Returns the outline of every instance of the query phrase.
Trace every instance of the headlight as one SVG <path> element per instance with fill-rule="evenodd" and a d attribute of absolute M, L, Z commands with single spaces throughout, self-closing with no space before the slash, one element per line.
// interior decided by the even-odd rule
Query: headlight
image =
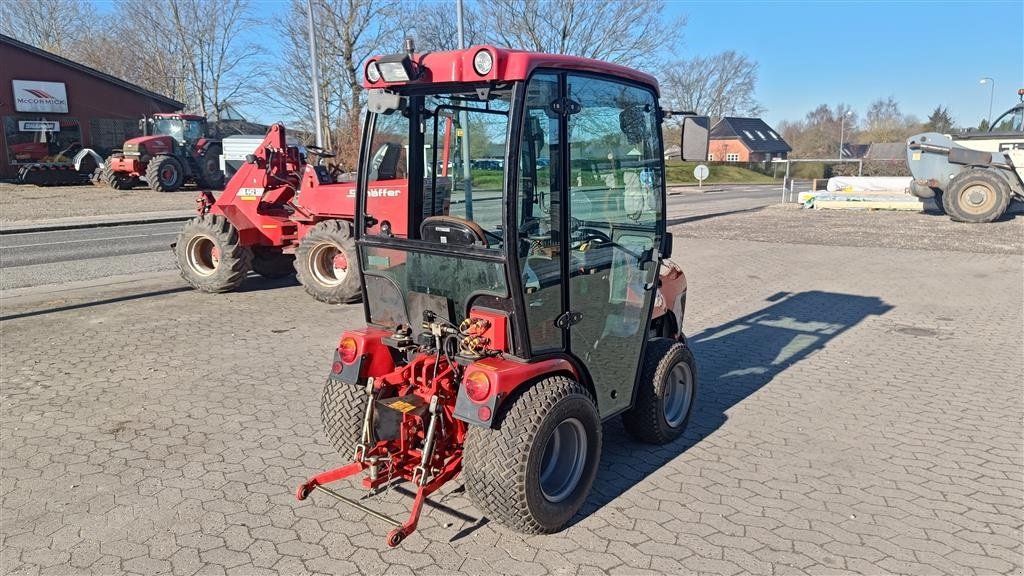
<path fill-rule="evenodd" d="M 366 79 L 371 83 L 375 83 L 379 81 L 381 77 L 381 74 L 376 61 L 371 61 L 367 66 L 365 72 Z"/>
<path fill-rule="evenodd" d="M 477 52 L 474 56 L 473 63 L 474 69 L 478 75 L 486 75 L 491 72 L 493 65 L 493 56 L 488 50 L 484 49 Z"/>

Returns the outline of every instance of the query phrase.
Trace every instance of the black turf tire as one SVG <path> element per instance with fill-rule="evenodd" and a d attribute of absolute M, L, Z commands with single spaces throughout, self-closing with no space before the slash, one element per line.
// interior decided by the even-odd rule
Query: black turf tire
<path fill-rule="evenodd" d="M 155 191 L 166 192 L 172 192 L 178 190 L 184 182 L 184 170 L 178 159 L 171 156 L 162 155 L 155 157 L 148 163 L 146 171 L 146 178 L 149 188 Z"/>
<path fill-rule="evenodd" d="M 1011 193 L 1006 180 L 991 168 L 968 168 L 955 176 L 950 182 L 943 199 L 944 208 L 949 216 L 955 221 L 968 223 L 985 223 L 992 222 L 1000 218 L 1005 212 L 1011 199 Z M 981 187 L 987 190 L 986 196 L 989 201 L 981 206 L 971 206 L 967 199 L 968 191 L 975 187 Z"/>
<path fill-rule="evenodd" d="M 668 338 L 653 338 L 647 342 L 644 358 L 643 372 L 637 386 L 633 408 L 623 414 L 624 427 L 630 435 L 638 440 L 653 444 L 666 444 L 678 438 L 686 428 L 695 403 L 697 391 L 697 370 L 693 354 L 685 344 Z M 665 403 L 667 399 L 668 384 L 674 368 L 680 363 L 685 364 L 684 373 L 688 372 L 690 380 L 690 391 L 689 402 L 680 413 L 683 417 L 673 425 L 666 418 Z"/>
<path fill-rule="evenodd" d="M 469 427 L 464 446 L 462 475 L 467 493 L 479 509 L 489 517 L 512 529 L 525 533 L 553 533 L 564 527 L 579 510 L 587 499 L 596 475 L 601 454 L 602 425 L 594 400 L 582 385 L 566 377 L 556 376 L 528 385 L 512 394 L 496 412 L 493 428 Z M 541 491 L 540 476 L 544 449 L 557 425 L 570 418 L 575 418 L 582 424 L 587 436 L 586 458 L 578 483 L 565 499 L 557 503 L 549 501 Z"/>
<path fill-rule="evenodd" d="M 222 148 L 220 144 L 211 144 L 207 148 L 203 155 L 199 160 L 199 164 L 201 172 L 198 184 L 200 187 L 212 190 L 220 190 L 224 188 L 225 182 L 225 176 L 220 167 L 220 156 L 222 153 Z"/>
<path fill-rule="evenodd" d="M 347 384 L 327 379 L 324 388 L 321 400 L 321 419 L 326 437 L 344 458 L 350 458 L 354 456 L 356 446 L 360 442 L 367 398 L 362 386 Z"/>
<path fill-rule="evenodd" d="M 183 278 L 193 287 L 203 292 L 218 293 L 234 290 L 240 285 L 252 266 L 252 251 L 241 244 L 238 232 L 224 216 L 208 214 L 194 218 L 186 223 L 179 235 L 175 248 L 177 266 Z M 213 259 L 213 247 L 219 254 L 219 259 Z"/>
<path fill-rule="evenodd" d="M 295 258 L 294 254 L 284 254 L 279 251 L 269 250 L 254 250 L 252 264 L 252 270 L 261 276 L 270 279 L 284 278 L 295 274 L 294 260 Z"/>
<path fill-rule="evenodd" d="M 298 279 L 308 293 L 319 301 L 331 304 L 351 303 L 360 301 L 362 278 L 358 267 L 356 247 L 351 223 L 344 220 L 326 220 L 317 224 L 302 238 L 296 251 L 294 264 Z M 348 262 L 347 273 L 338 281 L 333 281 L 328 265 L 322 259 L 333 250 L 341 251 Z"/>

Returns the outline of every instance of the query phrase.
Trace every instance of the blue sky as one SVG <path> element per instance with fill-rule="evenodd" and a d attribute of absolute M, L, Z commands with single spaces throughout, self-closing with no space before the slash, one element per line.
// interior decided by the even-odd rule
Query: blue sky
<path fill-rule="evenodd" d="M 763 116 L 769 123 L 798 119 L 818 104 L 848 103 L 862 116 L 872 100 L 893 95 L 903 111 L 923 119 L 939 104 L 947 106 L 955 120 L 962 125 L 975 125 L 988 114 L 990 86 L 978 84 L 981 77 L 995 78 L 993 117 L 1017 102 L 1017 89 L 1024 87 L 1024 2 L 730 2 L 721 1 L 669 2 L 669 11 L 688 15 L 682 51 L 684 56 L 705 55 L 732 48 L 760 62 L 757 98 L 767 109 Z"/>

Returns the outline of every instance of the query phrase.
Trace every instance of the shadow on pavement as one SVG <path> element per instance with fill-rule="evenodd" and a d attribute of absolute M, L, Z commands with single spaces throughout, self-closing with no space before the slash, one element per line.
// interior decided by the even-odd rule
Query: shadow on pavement
<path fill-rule="evenodd" d="M 720 428 L 727 420 L 726 412 L 773 380 L 775 376 L 823 348 L 832 340 L 871 316 L 881 316 L 894 308 L 876 297 L 814 291 L 795 293 L 780 292 L 766 299 L 772 304 L 753 313 L 704 331 L 688 338 L 697 362 L 699 375 L 697 400 L 686 433 L 674 442 L 661 447 L 635 442 L 625 431 L 618 417 L 605 424 L 602 462 L 589 499 L 574 523 L 609 503 L 664 465 Z"/>
<path fill-rule="evenodd" d="M 673 218 L 666 221 L 666 226 L 670 227 L 681 224 L 693 222 L 725 216 L 743 213 L 755 212 L 763 210 L 763 206 L 740 209 L 683 217 Z"/>
<path fill-rule="evenodd" d="M 0 316 L 0 321 L 5 321 L 69 311 L 91 307 L 124 302 L 141 299 L 161 296 L 193 290 L 189 287 L 177 287 L 173 288 L 138 293 L 98 300 L 47 308 Z"/>

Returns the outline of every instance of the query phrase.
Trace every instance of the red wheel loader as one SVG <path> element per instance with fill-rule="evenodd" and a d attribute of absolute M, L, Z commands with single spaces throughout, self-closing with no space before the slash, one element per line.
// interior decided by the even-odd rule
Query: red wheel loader
<path fill-rule="evenodd" d="M 446 483 L 460 478 L 473 502 L 490 518 L 525 533 L 558 532 L 582 508 L 597 472 L 602 448 L 602 421 L 621 416 L 627 431 L 641 441 L 662 444 L 676 440 L 687 426 L 697 392 L 697 369 L 682 330 L 687 281 L 680 268 L 668 260 L 673 242 L 666 230 L 662 121 L 671 114 L 683 115 L 682 155 L 687 161 L 707 158 L 708 118 L 662 110 L 655 78 L 629 68 L 588 59 L 479 46 L 462 51 L 415 54 L 407 40 L 407 52 L 369 59 L 365 71 L 369 100 L 356 188 L 355 259 L 362 274 L 366 327 L 341 334 L 320 401 L 325 434 L 347 464 L 311 477 L 296 489 L 300 501 L 319 491 L 391 525 L 385 544 L 395 547 L 415 530 L 426 498 Z M 411 152 L 403 207 L 374 205 L 371 148 L 380 135 L 399 136 Z M 379 490 L 395 482 L 409 482 L 416 492 L 409 517 L 394 520 L 376 512 L 330 484 L 360 475 L 364 489 Z M 451 155 L 466 160 L 452 172 L 449 201 L 434 201 L 436 165 L 444 161 L 438 141 L 451 121 L 459 123 Z M 406 236 L 384 233 L 378 222 L 408 213 Z M 502 156 L 500 164 L 477 160 Z"/>
<path fill-rule="evenodd" d="M 100 172 L 100 180 L 115 189 L 129 189 L 139 185 L 144 180 L 147 186 L 154 191 L 171 192 L 178 190 L 187 182 L 192 182 L 203 188 L 221 188 L 224 183 L 224 176 L 220 169 L 219 160 L 222 148 L 220 141 L 208 137 L 206 119 L 201 116 L 175 113 L 171 114 L 157 114 L 139 121 L 143 136 L 126 140 L 120 153 L 109 156 Z"/>
<path fill-rule="evenodd" d="M 219 198 L 204 190 L 197 200 L 199 215 L 184 226 L 175 245 L 178 267 L 184 279 L 196 289 L 213 293 L 237 289 L 251 270 L 269 279 L 295 274 L 308 293 L 318 300 L 331 304 L 355 302 L 361 297 L 361 277 L 356 261 L 353 229 L 356 182 L 335 182 L 322 162 L 310 163 L 297 146 L 288 145 L 285 126 L 275 123 L 256 150 L 230 180 Z M 409 181 L 405 178 L 406 153 L 399 136 L 379 133 L 369 167 L 371 184 L 366 205 L 383 216 L 370 225 L 375 233 L 406 237 L 408 217 L 406 202 Z M 430 179 L 430 186 L 436 185 L 438 202 L 445 202 L 450 185 L 446 161 L 437 176 Z M 322 160 L 334 156 L 331 152 L 309 145 L 305 152 Z"/>

